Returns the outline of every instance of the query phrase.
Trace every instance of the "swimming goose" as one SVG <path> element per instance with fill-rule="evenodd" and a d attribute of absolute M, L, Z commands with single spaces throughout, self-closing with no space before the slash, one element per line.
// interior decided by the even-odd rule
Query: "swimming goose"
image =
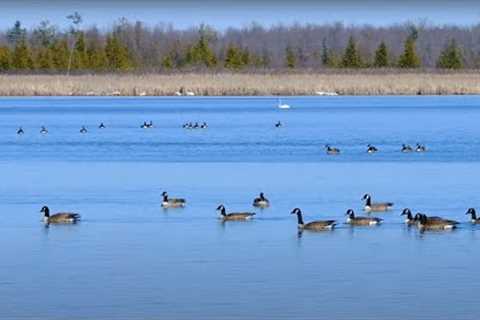
<path fill-rule="evenodd" d="M 418 143 L 417 142 L 415 151 L 418 152 L 425 152 L 426 150 L 426 149 L 425 145 L 422 145 Z"/>
<path fill-rule="evenodd" d="M 78 222 L 80 219 L 80 215 L 76 213 L 57 213 L 53 215 L 50 215 L 50 211 L 48 207 L 44 206 L 41 210 L 40 212 L 44 213 L 44 216 L 43 221 L 47 224 L 70 224 Z"/>
<path fill-rule="evenodd" d="M 298 228 L 301 230 L 310 230 L 315 231 L 332 230 L 335 226 L 337 221 L 333 220 L 319 220 L 310 222 L 306 224 L 304 223 L 302 213 L 300 209 L 299 208 L 295 208 L 291 213 L 292 214 L 296 214 L 297 216 L 298 224 Z"/>
<path fill-rule="evenodd" d="M 371 153 L 370 154 L 378 152 L 378 149 L 374 146 L 370 144 L 368 144 L 367 147 L 367 153 Z"/>
<path fill-rule="evenodd" d="M 278 128 L 282 127 L 282 124 L 279 120 L 275 125 L 276 128 Z"/>
<path fill-rule="evenodd" d="M 205 129 L 208 128 L 208 124 L 205 122 L 203 122 L 200 127 L 201 129 Z"/>
<path fill-rule="evenodd" d="M 85 126 L 82 126 L 81 130 L 80 128 L 80 133 L 84 134 L 87 133 L 87 128 L 86 130 Z"/>
<path fill-rule="evenodd" d="M 458 223 L 459 222 L 451 220 L 445 219 L 432 219 L 426 215 L 425 214 L 417 213 L 415 218 L 417 221 L 417 225 L 420 230 L 445 230 L 454 229 Z"/>
<path fill-rule="evenodd" d="M 382 223 L 383 219 L 375 217 L 369 217 L 359 216 L 357 217 L 352 209 L 348 209 L 346 213 L 347 218 L 346 223 L 352 225 L 377 225 Z"/>
<path fill-rule="evenodd" d="M 408 153 L 413 152 L 413 148 L 410 145 L 402 144 L 401 152 L 404 153 Z"/>
<path fill-rule="evenodd" d="M 20 128 L 17 130 L 17 135 L 23 135 L 24 133 L 24 131 L 22 127 L 18 127 Z"/>
<path fill-rule="evenodd" d="M 103 122 L 99 125 L 99 129 L 103 129 L 106 128 L 106 127 Z"/>
<path fill-rule="evenodd" d="M 474 224 L 480 224 L 480 218 L 477 218 L 476 211 L 474 208 L 469 208 L 467 212 L 466 211 L 466 215 L 471 215 L 471 223 Z"/>
<path fill-rule="evenodd" d="M 186 200 L 181 198 L 169 198 L 167 192 L 163 192 L 162 194 L 163 198 L 161 206 L 164 208 L 174 208 L 185 207 L 186 203 Z"/>
<path fill-rule="evenodd" d="M 263 192 L 262 191 L 259 195 L 259 197 L 255 198 L 253 202 L 253 206 L 256 207 L 262 208 L 266 208 L 270 206 L 269 200 L 266 198 L 265 197 Z"/>
<path fill-rule="evenodd" d="M 255 215 L 255 213 L 246 212 L 236 213 L 226 213 L 226 209 L 224 205 L 219 205 L 216 210 L 220 211 L 221 217 L 224 221 L 242 221 L 252 219 Z"/>
<path fill-rule="evenodd" d="M 48 134 L 48 131 L 45 126 L 42 126 L 40 132 L 42 134 Z"/>
<path fill-rule="evenodd" d="M 416 224 L 416 220 L 414 218 L 410 209 L 406 208 L 402 211 L 401 216 L 406 216 L 405 223 L 408 225 L 414 225 Z"/>
<path fill-rule="evenodd" d="M 378 203 L 374 203 L 371 201 L 371 197 L 369 194 L 365 194 L 361 200 L 365 200 L 364 211 L 369 212 L 382 212 L 390 210 L 391 208 L 394 204 L 391 202 Z"/>
<path fill-rule="evenodd" d="M 336 155 L 340 154 L 340 150 L 338 148 L 332 147 L 328 144 L 325 145 L 326 151 L 326 153 L 329 155 Z"/>
<path fill-rule="evenodd" d="M 146 121 L 144 121 L 144 122 L 141 126 L 142 129 L 144 129 L 148 128 L 148 125 Z"/>

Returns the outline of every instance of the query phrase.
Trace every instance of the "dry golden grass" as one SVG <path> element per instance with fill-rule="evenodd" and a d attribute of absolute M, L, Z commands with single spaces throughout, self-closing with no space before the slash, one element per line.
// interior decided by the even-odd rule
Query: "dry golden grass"
<path fill-rule="evenodd" d="M 198 95 L 215 96 L 236 95 L 314 95 L 321 91 L 326 92 L 336 92 L 343 95 L 402 95 L 431 94 L 435 95 L 444 94 L 480 94 L 480 73 L 473 72 L 457 73 L 398 73 L 392 72 L 383 73 L 332 73 L 324 74 L 320 73 L 282 74 L 230 74 L 226 73 L 212 74 L 183 74 L 161 75 L 152 74 L 144 75 L 81 75 L 73 76 L 51 75 L 0 75 L 0 96 L 84 96 L 88 95 L 103 96 L 115 95 L 130 96 L 165 96 L 174 95 L 181 87 Z"/>

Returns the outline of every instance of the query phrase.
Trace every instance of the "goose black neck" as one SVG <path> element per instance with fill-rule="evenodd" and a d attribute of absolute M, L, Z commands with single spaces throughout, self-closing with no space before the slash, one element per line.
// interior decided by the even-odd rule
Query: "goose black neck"
<path fill-rule="evenodd" d="M 477 218 L 476 212 L 474 211 L 473 211 L 470 213 L 473 220 L 476 220 Z"/>
<path fill-rule="evenodd" d="M 164 202 L 168 202 L 168 195 L 166 194 L 164 195 L 163 196 L 163 200 Z"/>
<path fill-rule="evenodd" d="M 50 216 L 50 212 L 48 207 L 47 206 L 44 210 L 44 216 L 48 218 Z"/>
<path fill-rule="evenodd" d="M 372 198 L 368 197 L 366 199 L 366 206 L 371 206 L 371 199 Z"/>
<path fill-rule="evenodd" d="M 222 207 L 220 211 L 222 212 L 220 212 L 222 216 L 226 216 L 226 211 L 225 207 Z"/>
<path fill-rule="evenodd" d="M 304 225 L 303 216 L 302 218 L 302 213 L 298 211 L 296 213 L 297 215 L 298 225 Z"/>

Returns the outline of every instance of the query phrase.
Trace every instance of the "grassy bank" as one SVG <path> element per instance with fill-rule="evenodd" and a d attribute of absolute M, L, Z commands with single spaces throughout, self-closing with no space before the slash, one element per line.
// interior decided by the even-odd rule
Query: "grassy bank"
<path fill-rule="evenodd" d="M 307 74 L 184 74 L 162 75 L 88 75 L 72 76 L 50 75 L 0 75 L 0 96 L 108 96 L 112 95 L 131 96 L 169 96 L 174 95 L 182 88 L 197 95 L 213 96 L 232 95 L 315 95 L 321 92 L 335 92 L 342 95 L 414 95 L 421 94 L 430 95 L 465 94 L 480 94 L 480 73 L 475 72 L 455 73 L 385 73 L 345 73 Z"/>

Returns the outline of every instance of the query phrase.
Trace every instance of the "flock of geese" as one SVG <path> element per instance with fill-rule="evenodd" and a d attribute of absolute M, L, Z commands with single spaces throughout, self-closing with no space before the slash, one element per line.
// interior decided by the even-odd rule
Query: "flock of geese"
<path fill-rule="evenodd" d="M 362 199 L 364 201 L 363 210 L 369 215 L 363 216 L 357 216 L 352 208 L 346 211 L 346 219 L 345 223 L 352 226 L 375 226 L 379 225 L 383 222 L 382 218 L 371 216 L 370 214 L 376 212 L 386 212 L 392 209 L 395 203 L 390 202 L 373 202 L 370 194 L 365 194 Z M 400 216 L 405 216 L 405 223 L 409 226 L 416 226 L 420 231 L 431 230 L 450 230 L 456 228 L 459 222 L 449 219 L 436 216 L 428 216 L 422 213 L 418 213 L 414 216 L 409 208 L 404 208 Z M 307 230 L 314 231 L 320 231 L 333 230 L 338 223 L 336 220 L 316 220 L 305 223 L 303 217 L 302 212 L 300 208 L 294 208 L 290 213 L 297 216 L 297 223 L 299 231 Z M 43 220 L 46 225 L 53 224 L 73 224 L 78 222 L 81 218 L 80 213 L 62 212 L 51 215 L 49 207 L 45 206 L 40 210 L 43 215 Z M 220 213 L 219 217 L 223 222 L 230 221 L 246 221 L 255 217 L 256 212 L 227 212 L 226 208 L 222 203 L 215 209 Z M 161 207 L 165 209 L 174 208 L 184 208 L 187 202 L 184 198 L 170 198 L 167 192 L 162 192 L 162 198 Z M 262 192 L 252 201 L 252 206 L 257 208 L 264 209 L 270 207 L 270 202 Z M 475 208 L 471 208 L 465 213 L 471 217 L 470 222 L 473 224 L 480 224 L 480 217 L 478 219 Z"/>
<path fill-rule="evenodd" d="M 423 144 L 417 143 L 415 147 L 413 147 L 407 144 L 402 144 L 400 151 L 403 153 L 413 153 L 411 152 L 423 153 L 427 151 L 427 147 Z M 339 148 L 326 144 L 325 147 L 325 151 L 327 155 L 339 155 L 341 152 Z M 373 154 L 379 152 L 378 148 L 368 143 L 366 151 L 369 154 Z"/>

